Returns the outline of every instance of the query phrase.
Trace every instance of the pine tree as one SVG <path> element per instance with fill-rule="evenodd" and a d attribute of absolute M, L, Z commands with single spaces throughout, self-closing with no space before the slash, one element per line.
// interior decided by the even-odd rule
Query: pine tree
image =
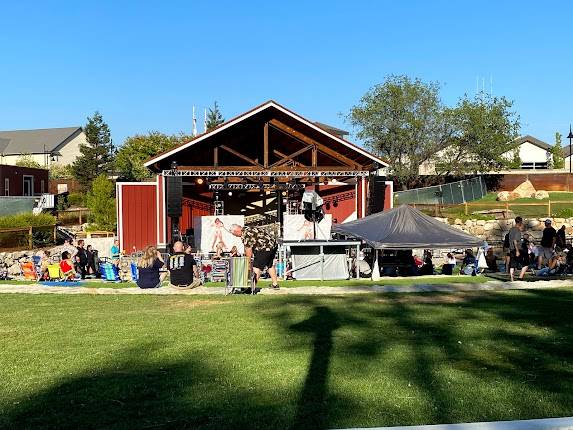
<path fill-rule="evenodd" d="M 209 108 L 207 116 L 206 123 L 207 131 L 209 131 L 221 124 L 225 121 L 219 108 L 217 101 L 215 101 L 213 107 L 214 108 Z"/>
<path fill-rule="evenodd" d="M 101 114 L 97 110 L 93 116 L 87 118 L 87 123 L 84 128 L 84 132 L 86 136 L 87 144 L 80 144 L 80 151 L 81 154 L 72 165 L 72 169 L 75 177 L 85 189 L 89 189 L 91 184 L 96 177 L 102 174 L 109 175 L 113 169 L 113 161 L 115 153 L 108 125 L 104 122 Z"/>

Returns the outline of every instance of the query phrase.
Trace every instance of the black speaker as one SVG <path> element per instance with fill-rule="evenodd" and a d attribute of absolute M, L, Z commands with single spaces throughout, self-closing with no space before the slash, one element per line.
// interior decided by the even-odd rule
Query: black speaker
<path fill-rule="evenodd" d="M 371 176 L 370 179 L 368 210 L 368 214 L 378 213 L 384 210 L 385 197 L 386 183 L 385 185 L 386 178 L 378 176 Z"/>
<path fill-rule="evenodd" d="M 178 176 L 165 176 L 166 183 L 167 205 L 167 216 L 177 218 L 182 215 L 182 177 Z"/>

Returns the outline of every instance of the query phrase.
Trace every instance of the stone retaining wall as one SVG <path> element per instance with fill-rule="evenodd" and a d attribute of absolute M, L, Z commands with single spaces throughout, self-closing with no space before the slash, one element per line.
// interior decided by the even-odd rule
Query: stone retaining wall
<path fill-rule="evenodd" d="M 489 242 L 496 242 L 503 241 L 505 235 L 514 224 L 514 219 L 490 220 L 468 220 L 464 222 L 460 219 L 456 219 L 451 223 L 445 218 L 436 217 L 437 220 L 451 225 L 455 228 L 483 239 Z M 541 238 L 544 227 L 544 221 L 548 218 L 524 218 L 525 232 L 529 234 L 537 244 Z M 553 227 L 558 230 L 562 225 L 566 225 L 566 232 L 567 236 L 573 235 L 573 218 L 552 218 Z"/>

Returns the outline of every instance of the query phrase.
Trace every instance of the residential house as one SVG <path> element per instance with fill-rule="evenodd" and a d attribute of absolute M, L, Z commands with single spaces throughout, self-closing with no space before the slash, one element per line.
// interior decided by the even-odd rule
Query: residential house
<path fill-rule="evenodd" d="M 515 149 L 507 152 L 503 155 L 509 159 L 513 159 L 515 150 L 518 149 L 521 162 L 519 169 L 532 170 L 544 170 L 552 168 L 553 156 L 551 151 L 552 147 L 545 142 L 530 135 L 518 137 L 515 141 Z M 419 175 L 432 175 L 436 174 L 435 163 L 431 161 L 420 164 L 419 171 Z M 442 159 L 447 156 L 446 148 L 436 153 L 436 160 Z"/>
<path fill-rule="evenodd" d="M 573 171 L 573 166 L 571 165 L 572 161 L 571 152 L 569 145 L 567 145 L 563 147 L 564 162 L 564 167 L 567 173 L 568 172 Z"/>
<path fill-rule="evenodd" d="M 48 170 L 44 169 L 21 167 L 9 165 L 0 165 L 0 196 L 8 196 L 13 197 L 26 196 L 30 197 L 40 195 L 48 192 Z"/>
<path fill-rule="evenodd" d="M 54 163 L 61 165 L 68 165 L 74 162 L 76 158 L 80 155 L 80 144 L 87 144 L 86 137 L 81 127 L 77 126 L 76 127 L 24 130 L 0 131 L 0 164 L 11 165 L 15 165 L 18 160 L 22 155 L 29 154 L 34 161 L 47 168 Z"/>

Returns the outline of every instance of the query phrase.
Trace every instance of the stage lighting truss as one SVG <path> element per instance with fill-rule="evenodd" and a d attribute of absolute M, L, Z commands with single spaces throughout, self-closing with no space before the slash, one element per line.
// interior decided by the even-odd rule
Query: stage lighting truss
<path fill-rule="evenodd" d="M 258 183 L 209 183 L 209 189 L 214 191 L 225 190 L 223 191 L 244 190 L 301 190 L 305 190 L 305 184 L 279 183 L 281 184 L 267 183 L 260 184 Z"/>
<path fill-rule="evenodd" d="M 163 176 L 203 177 L 286 177 L 293 178 L 316 177 L 366 177 L 371 173 L 367 171 L 344 171 L 340 170 L 328 171 L 307 171 L 303 170 L 283 171 L 263 171 L 241 170 L 162 170 Z"/>
<path fill-rule="evenodd" d="M 352 191 L 342 193 L 331 196 L 327 196 L 323 197 L 323 200 L 325 204 L 334 204 L 334 202 L 338 202 L 348 200 L 354 199 L 356 194 Z"/>

